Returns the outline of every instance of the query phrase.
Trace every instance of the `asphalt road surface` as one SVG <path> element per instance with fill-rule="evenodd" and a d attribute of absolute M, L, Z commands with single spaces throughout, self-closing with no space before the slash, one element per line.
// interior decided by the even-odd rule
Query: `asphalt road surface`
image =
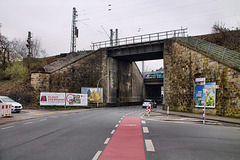
<path fill-rule="evenodd" d="M 124 150 L 124 146 L 128 146 L 137 141 L 143 145 L 138 147 L 143 147 L 143 152 L 135 152 L 130 154 L 126 152 L 119 156 L 126 155 L 124 159 L 130 159 L 126 157 L 131 154 L 131 160 L 138 157 L 141 153 L 141 159 L 154 160 L 179 160 L 218 159 L 223 160 L 240 159 L 240 127 L 208 126 L 197 124 L 180 123 L 161 121 L 154 121 L 147 119 L 139 118 L 145 110 L 140 107 L 128 107 L 103 109 L 74 113 L 52 114 L 28 120 L 6 124 L 0 126 L 0 160 L 75 160 L 79 160 L 116 159 L 117 153 L 115 154 L 115 158 L 111 158 L 104 156 L 106 152 L 111 153 L 112 147 L 106 147 L 114 142 L 115 149 Z M 132 134 L 139 136 L 129 136 L 127 142 L 125 137 Z M 121 140 L 123 134 L 124 136 L 124 141 Z M 142 129 L 139 132 L 139 124 Z M 130 133 L 129 129 L 133 130 Z"/>

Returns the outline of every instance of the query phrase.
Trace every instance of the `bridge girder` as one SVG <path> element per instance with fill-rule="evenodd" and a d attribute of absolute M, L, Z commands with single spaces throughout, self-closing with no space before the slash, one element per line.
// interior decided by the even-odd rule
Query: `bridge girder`
<path fill-rule="evenodd" d="M 159 59 L 163 59 L 164 43 L 164 42 L 162 39 L 161 41 L 157 41 L 142 43 L 128 45 L 111 47 L 107 48 L 109 58 L 110 57 L 117 58 L 123 60 L 131 62 L 136 61 L 152 60 Z"/>

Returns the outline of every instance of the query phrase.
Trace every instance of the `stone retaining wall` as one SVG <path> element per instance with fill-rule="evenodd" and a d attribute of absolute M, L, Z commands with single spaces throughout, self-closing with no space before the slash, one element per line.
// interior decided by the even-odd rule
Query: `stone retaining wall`
<path fill-rule="evenodd" d="M 195 109 L 193 99 L 195 79 L 206 77 L 206 82 L 216 82 L 216 84 L 220 86 L 216 93 L 216 109 L 207 109 L 207 114 L 226 116 L 236 117 L 240 117 L 240 72 L 209 57 L 205 54 L 172 41 L 168 41 L 165 45 L 164 58 L 164 63 L 165 75 L 164 79 L 165 83 L 165 98 L 166 106 L 169 106 L 171 110 L 198 113 L 202 113 L 202 109 L 196 108 Z"/>

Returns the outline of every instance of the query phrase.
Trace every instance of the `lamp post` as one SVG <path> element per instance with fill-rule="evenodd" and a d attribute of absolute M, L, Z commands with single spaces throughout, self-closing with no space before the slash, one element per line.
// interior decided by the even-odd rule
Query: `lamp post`
<path fill-rule="evenodd" d="M 98 90 L 99 83 L 102 79 L 110 75 L 104 75 L 106 76 L 101 77 L 98 82 L 97 85 L 97 109 L 99 107 L 98 98 L 99 88 Z"/>

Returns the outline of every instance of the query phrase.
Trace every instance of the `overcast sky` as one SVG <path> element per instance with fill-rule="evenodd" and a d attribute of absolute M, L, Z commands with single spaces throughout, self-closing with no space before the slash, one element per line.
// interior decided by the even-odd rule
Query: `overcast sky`
<path fill-rule="evenodd" d="M 28 30 L 32 32 L 34 38 L 39 39 L 42 44 L 42 48 L 46 49 L 48 55 L 50 56 L 68 52 L 70 51 L 71 28 L 72 22 L 72 10 L 75 6 L 79 14 L 77 19 L 81 21 L 77 23 L 79 30 L 79 37 L 77 40 L 77 50 L 85 50 L 90 49 L 91 42 L 103 41 L 109 39 L 103 28 L 109 33 L 110 29 L 119 29 L 119 38 L 122 38 L 137 35 L 146 34 L 170 30 L 188 27 L 188 35 L 191 36 L 211 33 L 211 28 L 215 22 L 223 22 L 227 28 L 240 27 L 240 0 L 0 0 L 0 13 L 1 33 L 11 40 L 15 38 L 20 39 L 27 39 Z M 146 66 L 150 69 L 160 68 L 161 64 L 150 63 Z"/>

